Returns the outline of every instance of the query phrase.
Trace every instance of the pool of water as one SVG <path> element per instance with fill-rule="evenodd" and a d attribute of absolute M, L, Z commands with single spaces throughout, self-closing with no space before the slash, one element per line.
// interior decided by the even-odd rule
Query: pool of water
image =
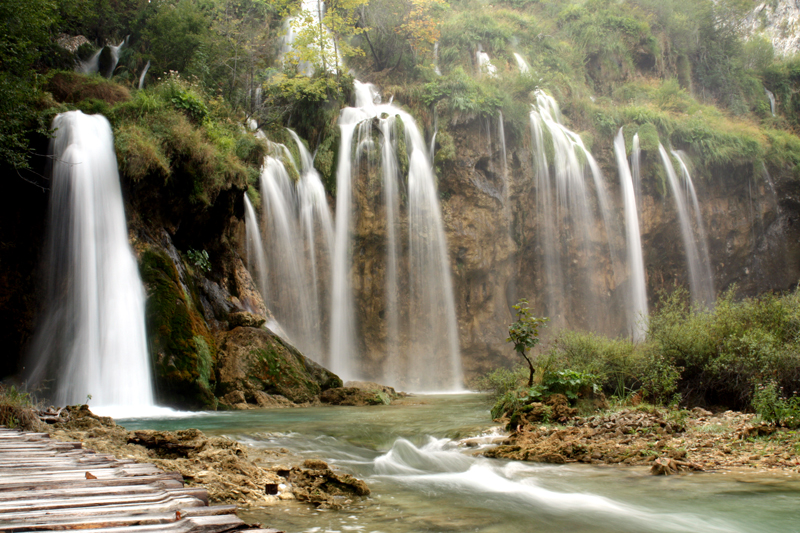
<path fill-rule="evenodd" d="M 800 533 L 800 476 L 745 473 L 702 473 L 665 477 L 651 476 L 645 468 L 553 465 L 495 460 L 474 456 L 475 449 L 460 447 L 456 440 L 486 432 L 492 425 L 485 396 L 474 394 L 411 397 L 396 405 L 368 407 L 330 407 L 220 412 L 185 418 L 119 420 L 128 429 L 178 429 L 195 427 L 211 435 L 225 435 L 258 448 L 286 448 L 302 456 L 320 458 L 367 481 L 373 495 L 342 511 L 317 511 L 301 505 L 240 511 L 242 518 L 289 531 L 315 533 L 352 531 L 394 533 L 431 532 L 529 533 L 534 532 L 783 532 Z"/>

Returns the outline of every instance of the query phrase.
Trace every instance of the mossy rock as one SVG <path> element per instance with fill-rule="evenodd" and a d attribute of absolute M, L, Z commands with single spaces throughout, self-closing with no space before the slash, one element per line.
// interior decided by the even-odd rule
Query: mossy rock
<path fill-rule="evenodd" d="M 92 99 L 102 101 L 110 105 L 130 100 L 131 96 L 129 91 L 123 86 L 97 76 L 88 76 L 80 73 L 59 71 L 52 75 L 47 83 L 46 88 L 58 102 L 76 103 Z"/>
<path fill-rule="evenodd" d="M 243 391 L 246 395 L 259 391 L 274 395 L 281 395 L 296 403 L 315 402 L 322 391 L 343 385 L 340 378 L 304 356 L 296 349 L 265 328 L 239 327 L 221 334 L 218 340 L 219 352 L 219 361 L 217 367 L 217 393 L 220 397 L 237 390 Z"/>
<path fill-rule="evenodd" d="M 216 346 L 202 316 L 182 287 L 177 269 L 164 251 L 151 246 L 141 256 L 141 272 L 147 293 L 146 310 L 148 330 L 151 342 L 151 352 L 156 382 L 156 393 L 160 403 L 180 408 L 216 408 L 213 366 L 216 359 Z"/>

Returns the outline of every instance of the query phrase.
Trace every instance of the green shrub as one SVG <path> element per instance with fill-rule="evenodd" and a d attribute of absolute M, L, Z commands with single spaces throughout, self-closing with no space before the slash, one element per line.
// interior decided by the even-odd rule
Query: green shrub
<path fill-rule="evenodd" d="M 791 428 L 796 428 L 800 427 L 800 396 L 795 396 L 787 397 L 783 395 L 783 391 L 778 386 L 775 381 L 770 381 L 766 383 L 757 385 L 754 391 L 753 396 L 752 405 L 755 412 L 765 421 Z"/>

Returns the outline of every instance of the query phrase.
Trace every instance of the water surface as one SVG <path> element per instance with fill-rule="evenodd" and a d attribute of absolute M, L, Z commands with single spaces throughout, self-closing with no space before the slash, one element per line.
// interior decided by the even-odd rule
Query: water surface
<path fill-rule="evenodd" d="M 315 511 L 302 506 L 243 511 L 241 517 L 291 532 L 338 532 L 353 531 L 395 533 L 434 532 L 527 533 L 536 531 L 577 533 L 590 532 L 800 532 L 800 476 L 740 473 L 714 474 L 703 473 L 666 477 L 651 476 L 645 468 L 599 467 L 584 465 L 550 465 L 489 459 L 472 456 L 475 450 L 457 446 L 458 439 L 483 433 L 492 426 L 485 397 L 474 395 L 416 396 L 399 405 L 371 407 L 330 407 L 209 413 L 187 419 L 148 419 L 120 421 L 129 429 L 176 429 L 195 427 L 211 435 L 225 435 L 259 448 L 286 448 L 302 456 L 320 458 L 365 480 L 372 490 L 372 496 L 343 511 Z"/>

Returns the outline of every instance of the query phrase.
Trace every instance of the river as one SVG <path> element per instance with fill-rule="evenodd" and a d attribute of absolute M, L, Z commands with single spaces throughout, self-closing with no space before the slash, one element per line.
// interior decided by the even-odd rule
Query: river
<path fill-rule="evenodd" d="M 657 532 L 800 532 L 800 475 L 759 474 L 747 472 L 699 473 L 666 477 L 651 476 L 645 468 L 578 465 L 552 465 L 489 459 L 473 456 L 475 449 L 457 445 L 458 439 L 482 434 L 492 427 L 486 396 L 475 394 L 414 396 L 392 406 L 358 407 L 324 407 L 206 413 L 186 418 L 119 420 L 127 428 L 172 430 L 195 427 L 210 435 L 224 435 L 258 448 L 286 448 L 302 456 L 319 458 L 368 482 L 373 495 L 342 511 L 314 510 L 304 505 L 240 511 L 241 518 L 294 533 L 355 532 L 374 533 L 451 532 L 507 533 L 556 532 L 580 533 Z"/>

